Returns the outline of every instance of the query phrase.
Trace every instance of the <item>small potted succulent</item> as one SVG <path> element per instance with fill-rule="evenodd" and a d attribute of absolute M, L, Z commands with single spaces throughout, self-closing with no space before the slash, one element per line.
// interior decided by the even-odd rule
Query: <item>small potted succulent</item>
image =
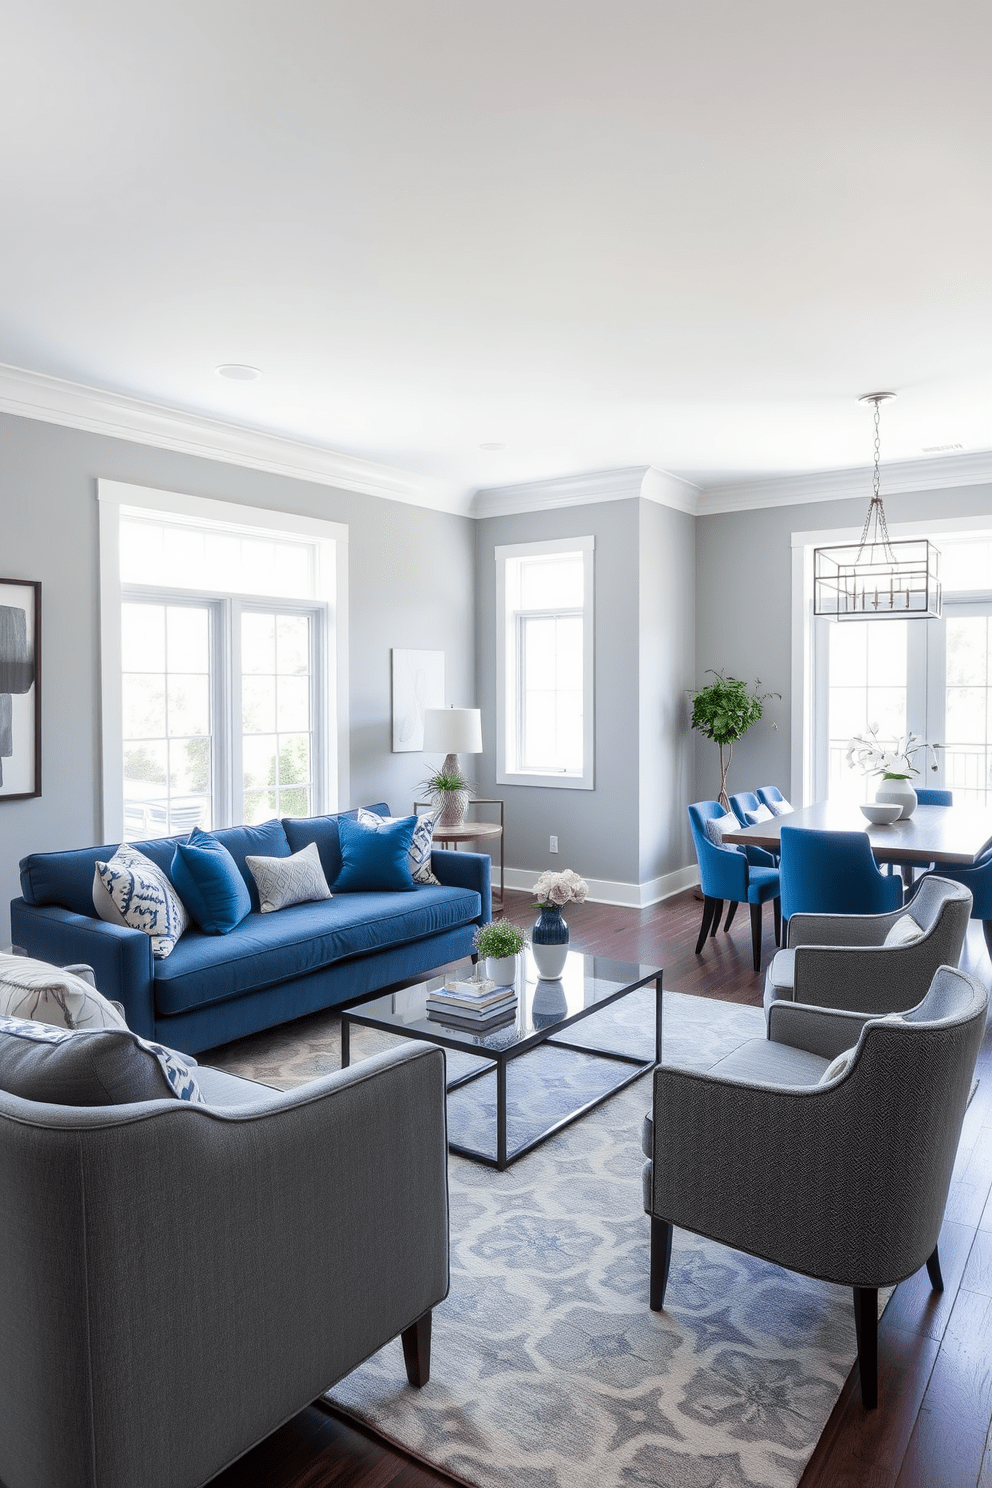
<path fill-rule="evenodd" d="M 487 976 L 499 986 L 509 986 L 515 982 L 517 969 L 517 958 L 525 943 L 524 935 L 518 927 L 504 920 L 499 920 L 483 925 L 475 934 L 474 943 L 478 954 L 485 959 Z"/>
<path fill-rule="evenodd" d="M 458 771 L 443 767 L 435 771 L 422 782 L 420 788 L 426 792 L 434 810 L 435 818 L 435 830 L 460 827 L 463 823 L 470 798 L 470 784 Z"/>

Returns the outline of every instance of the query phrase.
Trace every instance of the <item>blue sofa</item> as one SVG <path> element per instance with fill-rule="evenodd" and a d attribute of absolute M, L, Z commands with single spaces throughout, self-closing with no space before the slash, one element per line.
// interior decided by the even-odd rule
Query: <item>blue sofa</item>
<path fill-rule="evenodd" d="M 285 857 L 315 842 L 331 888 L 342 866 L 336 815 L 217 830 L 215 834 L 233 856 L 251 895 L 252 912 L 227 935 L 207 935 L 191 925 L 166 959 L 153 960 L 150 940 L 143 932 L 103 922 L 92 907 L 94 863 L 111 859 L 117 844 L 29 856 L 20 863 L 22 896 L 11 903 L 12 940 L 32 955 L 56 964 L 89 963 L 102 994 L 124 1005 L 129 1026 L 136 1032 L 192 1054 L 318 1010 L 367 997 L 472 953 L 474 931 L 491 918 L 490 859 L 481 854 L 434 850 L 431 865 L 442 886 L 418 886 L 409 892 L 335 893 L 331 899 L 261 915 L 257 890 L 245 860 L 250 855 Z M 135 846 L 168 874 L 179 837 L 139 842 Z M 388 816 L 389 807 L 380 802 L 369 809 Z"/>

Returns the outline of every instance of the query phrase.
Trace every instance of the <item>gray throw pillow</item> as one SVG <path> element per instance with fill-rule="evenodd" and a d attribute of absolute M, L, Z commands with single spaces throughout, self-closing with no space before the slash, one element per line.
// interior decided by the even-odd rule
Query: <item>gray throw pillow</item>
<path fill-rule="evenodd" d="M 20 1098 L 59 1105 L 80 1106 L 114 1105 L 172 1098 L 203 1104 L 200 1088 L 183 1057 L 165 1047 L 142 1039 L 129 1030 L 116 1028 L 70 1031 L 23 1019 L 0 1017 L 0 1088 Z"/>
<path fill-rule="evenodd" d="M 247 855 L 245 860 L 258 888 L 261 913 L 271 913 L 296 904 L 326 900 L 332 897 L 322 867 L 316 843 L 310 843 L 300 851 L 286 858 Z"/>

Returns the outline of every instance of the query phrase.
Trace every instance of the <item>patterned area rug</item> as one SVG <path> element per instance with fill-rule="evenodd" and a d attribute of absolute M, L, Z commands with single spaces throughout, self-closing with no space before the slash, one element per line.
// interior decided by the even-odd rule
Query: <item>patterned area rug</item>
<path fill-rule="evenodd" d="M 641 1205 L 641 1123 L 652 1094 L 646 1076 L 501 1174 L 457 1156 L 450 1159 L 452 1280 L 449 1298 L 435 1311 L 432 1380 L 419 1392 L 407 1386 L 398 1339 L 337 1385 L 330 1394 L 335 1403 L 418 1456 L 482 1488 L 745 1488 L 795 1488 L 854 1359 L 855 1335 L 850 1295 L 676 1230 L 666 1312 L 654 1315 L 648 1308 L 648 1224 Z M 286 1088 L 337 1066 L 337 1017 L 323 1014 L 210 1054 L 206 1062 Z M 665 993 L 665 1059 L 703 1068 L 764 1028 L 761 1010 Z M 518 1061 L 512 1097 L 528 1110 L 557 1108 L 591 1087 L 588 1059 L 551 1051 Z M 619 1048 L 650 1048 L 654 994 L 642 991 L 582 1024 L 587 1039 Z M 484 1141 L 494 1118 L 492 1082 L 480 1079 L 452 1097 L 451 1125 Z M 392 1041 L 372 1031 L 354 1030 L 353 1058 L 359 1059 Z"/>

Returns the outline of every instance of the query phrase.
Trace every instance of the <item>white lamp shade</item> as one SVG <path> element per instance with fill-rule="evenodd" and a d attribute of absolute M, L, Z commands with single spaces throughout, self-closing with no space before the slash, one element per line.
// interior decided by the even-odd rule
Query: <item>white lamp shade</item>
<path fill-rule="evenodd" d="M 447 709 L 425 709 L 423 751 L 446 754 L 479 753 L 483 752 L 481 710 L 469 708 L 451 708 Z"/>

